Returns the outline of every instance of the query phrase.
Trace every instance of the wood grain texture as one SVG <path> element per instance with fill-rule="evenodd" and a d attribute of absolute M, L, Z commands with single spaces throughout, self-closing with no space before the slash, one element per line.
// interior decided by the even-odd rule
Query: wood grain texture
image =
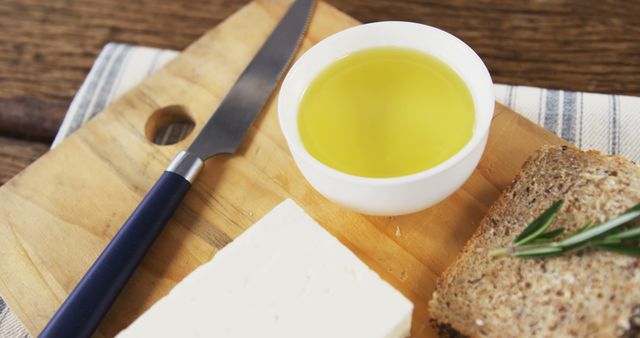
<path fill-rule="evenodd" d="M 0 185 L 2 185 L 42 155 L 49 149 L 48 145 L 43 143 L 26 141 L 2 137 L 0 135 Z"/>
<path fill-rule="evenodd" d="M 68 106 L 99 52 L 107 42 L 114 41 L 180 50 L 239 8 L 245 1 L 206 0 L 160 1 L 145 0 L 131 1 L 78 0 L 74 1 L 5 0 L 0 3 L 0 92 L 0 135 L 11 135 L 51 142 Z"/>
<path fill-rule="evenodd" d="M 248 5 L 192 45 L 174 61 L 120 99 L 55 149 L 49 152 L 0 189 L 0 292 L 33 334 L 38 333 L 175 154 L 193 140 L 194 132 L 186 140 L 170 146 L 155 146 L 145 138 L 144 127 L 149 116 L 158 108 L 176 104 L 183 105 L 193 117 L 198 131 L 255 53 L 286 8 L 286 1 L 260 2 Z M 272 99 L 251 129 L 236 155 L 216 157 L 208 162 L 196 183 L 99 328 L 98 336 L 111 336 L 127 325 L 186 275 L 287 197 L 292 198 L 367 264 L 415 303 L 412 331 L 415 337 L 431 337 L 434 333 L 428 323 L 427 303 L 433 290 L 436 277 L 450 262 L 469 237 L 482 216 L 533 150 L 544 144 L 563 142 L 555 136 L 501 106 L 496 108 L 486 152 L 478 168 L 461 189 L 445 201 L 423 212 L 400 217 L 375 217 L 358 214 L 331 203 L 312 189 L 296 169 L 278 125 L 275 103 Z M 356 20 L 321 2 L 317 8 L 301 51 L 332 33 L 357 24 Z"/>
<path fill-rule="evenodd" d="M 560 0 L 547 1 L 471 0 L 442 1 L 332 0 L 329 2 L 360 21 L 407 20 L 435 25 L 460 37 L 473 47 L 486 62 L 496 82 L 588 91 L 640 95 L 640 46 L 637 42 L 640 34 L 640 1 L 604 1 Z M 69 1 L 3 0 L 0 4 L 0 128 L 0 134 L 51 141 L 69 103 L 102 47 L 109 41 L 114 41 L 180 50 L 239 8 L 247 0 L 73 0 Z"/>
<path fill-rule="evenodd" d="M 355 13 L 360 21 L 398 20 L 417 21 L 441 28 L 459 37 L 476 50 L 487 65 L 495 82 L 571 90 L 640 95 L 640 84 L 636 80 L 640 74 L 640 22 L 640 1 L 574 1 L 570 0 L 536 1 L 483 0 L 479 1 L 454 0 L 450 1 L 425 0 L 421 1 L 379 1 L 355 0 L 335 2 L 336 6 L 347 13 Z"/>
<path fill-rule="evenodd" d="M 495 82 L 587 91 L 640 95 L 640 46 L 637 42 L 640 37 L 640 1 L 605 1 L 557 0 L 550 1 L 468 0 L 439 1 L 329 0 L 335 6 L 361 21 L 408 20 L 430 24 L 444 29 L 462 38 L 476 50 L 488 65 Z M 69 104 L 102 47 L 109 41 L 114 41 L 180 50 L 246 3 L 246 0 L 70 0 L 5 0 L 0 3 L 0 129 L 0 136 L 46 142 L 51 142 Z M 13 172 L 11 168 L 24 165 L 7 157 L 0 161 L 0 172 Z M 31 152 L 39 152 L 38 144 Z"/>

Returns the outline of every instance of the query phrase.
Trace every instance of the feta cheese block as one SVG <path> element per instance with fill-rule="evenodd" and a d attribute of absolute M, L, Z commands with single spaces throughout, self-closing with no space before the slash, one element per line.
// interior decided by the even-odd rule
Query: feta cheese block
<path fill-rule="evenodd" d="M 293 200 L 286 200 L 214 256 L 212 260 L 196 269 L 120 334 L 119 338 L 136 337 L 254 337 L 383 338 L 408 337 L 410 329 L 413 304 L 371 270 L 348 249 L 310 217 Z"/>

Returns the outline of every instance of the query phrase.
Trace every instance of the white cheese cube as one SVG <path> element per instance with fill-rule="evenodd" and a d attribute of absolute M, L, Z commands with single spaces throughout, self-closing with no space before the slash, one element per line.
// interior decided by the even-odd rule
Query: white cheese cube
<path fill-rule="evenodd" d="M 223 338 L 252 337 L 384 338 L 405 337 L 409 335 L 413 304 L 371 270 L 350 251 L 318 224 L 291 200 L 286 200 L 214 256 L 212 260 L 193 271 L 169 293 L 118 335 L 119 338 L 134 337 L 219 337 Z"/>

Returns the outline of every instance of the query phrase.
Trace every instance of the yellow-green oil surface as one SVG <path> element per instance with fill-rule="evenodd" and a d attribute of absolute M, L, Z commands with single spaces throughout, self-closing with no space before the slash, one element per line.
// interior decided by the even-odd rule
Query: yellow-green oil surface
<path fill-rule="evenodd" d="M 470 92 L 459 75 L 445 63 L 432 56 L 413 49 L 393 47 L 378 47 L 355 52 L 331 64 L 315 78 L 305 92 L 299 106 L 298 127 L 303 144 L 309 153 L 322 163 L 339 171 L 357 176 L 381 178 L 395 177 L 413 174 L 433 167 L 451 157 L 463 147 L 471 138 L 475 121 L 473 100 Z"/>

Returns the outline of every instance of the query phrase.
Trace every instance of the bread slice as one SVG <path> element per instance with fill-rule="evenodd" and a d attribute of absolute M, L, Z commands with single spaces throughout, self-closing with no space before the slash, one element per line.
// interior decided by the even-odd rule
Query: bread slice
<path fill-rule="evenodd" d="M 525 164 L 511 186 L 499 197 L 457 259 L 440 277 L 429 305 L 432 320 L 439 328 L 441 334 L 452 336 L 456 333 L 473 337 L 640 337 L 640 259 L 596 250 L 587 250 L 558 257 L 527 259 L 508 257 L 489 257 L 488 252 L 493 249 L 508 246 L 521 231 L 556 200 L 565 199 L 564 204 L 552 229 L 563 226 L 570 232 L 589 220 L 603 221 L 619 214 L 640 201 L 640 167 L 620 157 L 603 155 L 593 151 L 584 152 L 570 147 L 546 147 L 536 152 Z"/>

